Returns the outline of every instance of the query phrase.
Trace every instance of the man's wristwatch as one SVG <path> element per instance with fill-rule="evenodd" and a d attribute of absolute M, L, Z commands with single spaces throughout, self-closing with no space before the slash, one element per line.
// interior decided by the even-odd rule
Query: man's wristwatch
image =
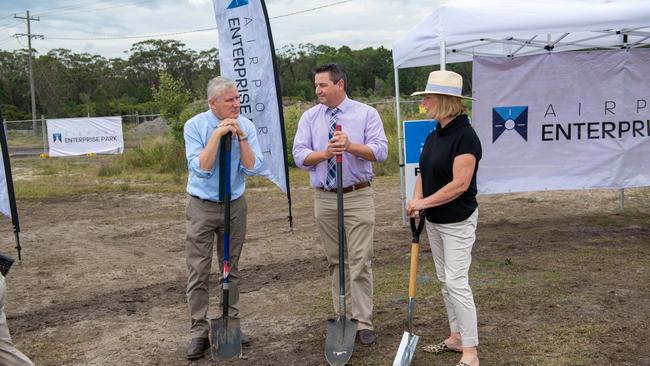
<path fill-rule="evenodd" d="M 248 140 L 248 136 L 246 135 L 243 137 L 238 136 L 238 141 L 244 141 Z"/>

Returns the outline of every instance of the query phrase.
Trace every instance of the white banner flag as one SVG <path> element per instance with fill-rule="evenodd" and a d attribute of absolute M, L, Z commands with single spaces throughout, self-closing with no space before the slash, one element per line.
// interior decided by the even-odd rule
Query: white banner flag
<path fill-rule="evenodd" d="M 273 59 L 274 52 L 263 1 L 259 0 L 213 0 L 219 35 L 219 58 L 221 75 L 236 82 L 241 100 L 240 113 L 254 122 L 257 129 L 258 138 L 264 157 L 264 174 L 286 193 L 285 154 L 283 139 L 283 122 L 280 116 L 281 107 L 279 103 Z"/>
<path fill-rule="evenodd" d="M 82 155 L 90 153 L 105 154 L 121 154 L 124 148 L 121 117 L 91 117 L 85 118 L 47 119 L 47 125 L 49 152 L 49 156 L 71 156 Z"/>
<path fill-rule="evenodd" d="M 546 190 L 600 188 L 619 188 L 649 186 L 650 180 L 650 52 L 647 48 L 615 51 L 566 52 L 509 59 L 475 56 L 473 64 L 473 96 L 476 100 L 473 105 L 473 124 L 482 142 L 483 154 L 478 173 L 478 189 L 480 194 Z"/>
<path fill-rule="evenodd" d="M 11 218 L 11 211 L 10 207 L 9 196 L 7 186 L 7 182 L 4 165 L 4 158 L 1 148 L 0 150 L 0 212 L 6 216 Z"/>

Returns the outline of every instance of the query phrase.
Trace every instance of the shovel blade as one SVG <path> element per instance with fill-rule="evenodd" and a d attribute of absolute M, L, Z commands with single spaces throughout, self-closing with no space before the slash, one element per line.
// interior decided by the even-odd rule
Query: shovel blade
<path fill-rule="evenodd" d="M 352 355 L 358 324 L 358 320 L 350 319 L 343 317 L 336 318 L 328 320 L 327 325 L 327 333 L 325 345 L 325 355 L 329 365 L 343 366 L 348 362 Z"/>
<path fill-rule="evenodd" d="M 404 332 L 394 361 L 392 366 L 409 366 L 416 348 L 417 343 L 420 337 L 410 332 Z"/>
<path fill-rule="evenodd" d="M 241 342 L 240 319 L 232 317 L 225 317 L 221 317 L 216 319 L 212 319 L 211 324 L 211 351 L 213 360 L 217 361 L 230 359 L 241 354 Z"/>

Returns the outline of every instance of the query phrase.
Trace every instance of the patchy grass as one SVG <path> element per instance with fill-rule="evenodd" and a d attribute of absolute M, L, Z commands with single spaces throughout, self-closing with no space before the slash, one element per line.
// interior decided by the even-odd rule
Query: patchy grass
<path fill-rule="evenodd" d="M 140 192 L 144 193 L 165 192 L 184 192 L 187 180 L 187 173 L 167 169 L 164 165 L 165 147 L 158 146 L 149 151 L 131 150 L 123 156 L 115 155 L 105 155 L 42 159 L 35 157 L 12 158 L 12 169 L 16 194 L 18 199 L 32 199 L 105 192 Z M 263 188 L 277 194 L 284 194 L 267 178 L 259 176 L 247 177 L 247 189 Z M 289 174 L 292 187 L 309 187 L 309 172 L 295 168 L 289 168 Z"/>
<path fill-rule="evenodd" d="M 31 130 L 13 130 L 9 129 L 7 132 L 7 139 L 9 147 L 13 148 L 20 147 L 43 147 L 43 137 L 42 132 L 39 127 L 35 135 Z M 30 126 L 31 129 L 31 122 L 29 122 Z M 40 120 L 38 123 L 40 124 Z"/>
<path fill-rule="evenodd" d="M 12 166 L 14 173 L 14 188 L 18 199 L 39 199 L 51 197 L 59 197 L 89 193 L 114 192 L 184 192 L 184 183 L 172 174 L 157 173 L 145 170 L 128 174 L 119 174 L 111 176 L 100 176 L 100 172 L 114 160 L 116 156 L 100 156 L 84 157 L 54 158 L 43 159 L 31 157 L 27 158 L 13 159 Z"/>

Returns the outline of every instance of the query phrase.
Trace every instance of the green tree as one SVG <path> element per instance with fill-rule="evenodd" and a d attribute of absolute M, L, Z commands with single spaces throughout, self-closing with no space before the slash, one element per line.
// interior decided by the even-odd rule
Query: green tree
<path fill-rule="evenodd" d="M 172 134 L 176 141 L 183 142 L 183 129 L 184 121 L 181 121 L 179 117 L 181 113 L 190 101 L 191 93 L 188 91 L 180 80 L 173 77 L 165 71 L 160 73 L 160 79 L 159 86 L 153 90 L 153 97 L 155 102 L 159 108 L 161 116 L 165 119 L 170 128 Z"/>
<path fill-rule="evenodd" d="M 131 53 L 126 70 L 128 80 L 136 98 L 140 101 L 151 100 L 151 92 L 157 85 L 160 73 L 164 71 L 173 77 L 182 81 L 187 89 L 192 89 L 192 77 L 193 63 L 195 56 L 195 52 L 190 50 L 185 50 L 185 44 L 175 40 L 147 40 L 133 44 L 130 51 Z"/>

